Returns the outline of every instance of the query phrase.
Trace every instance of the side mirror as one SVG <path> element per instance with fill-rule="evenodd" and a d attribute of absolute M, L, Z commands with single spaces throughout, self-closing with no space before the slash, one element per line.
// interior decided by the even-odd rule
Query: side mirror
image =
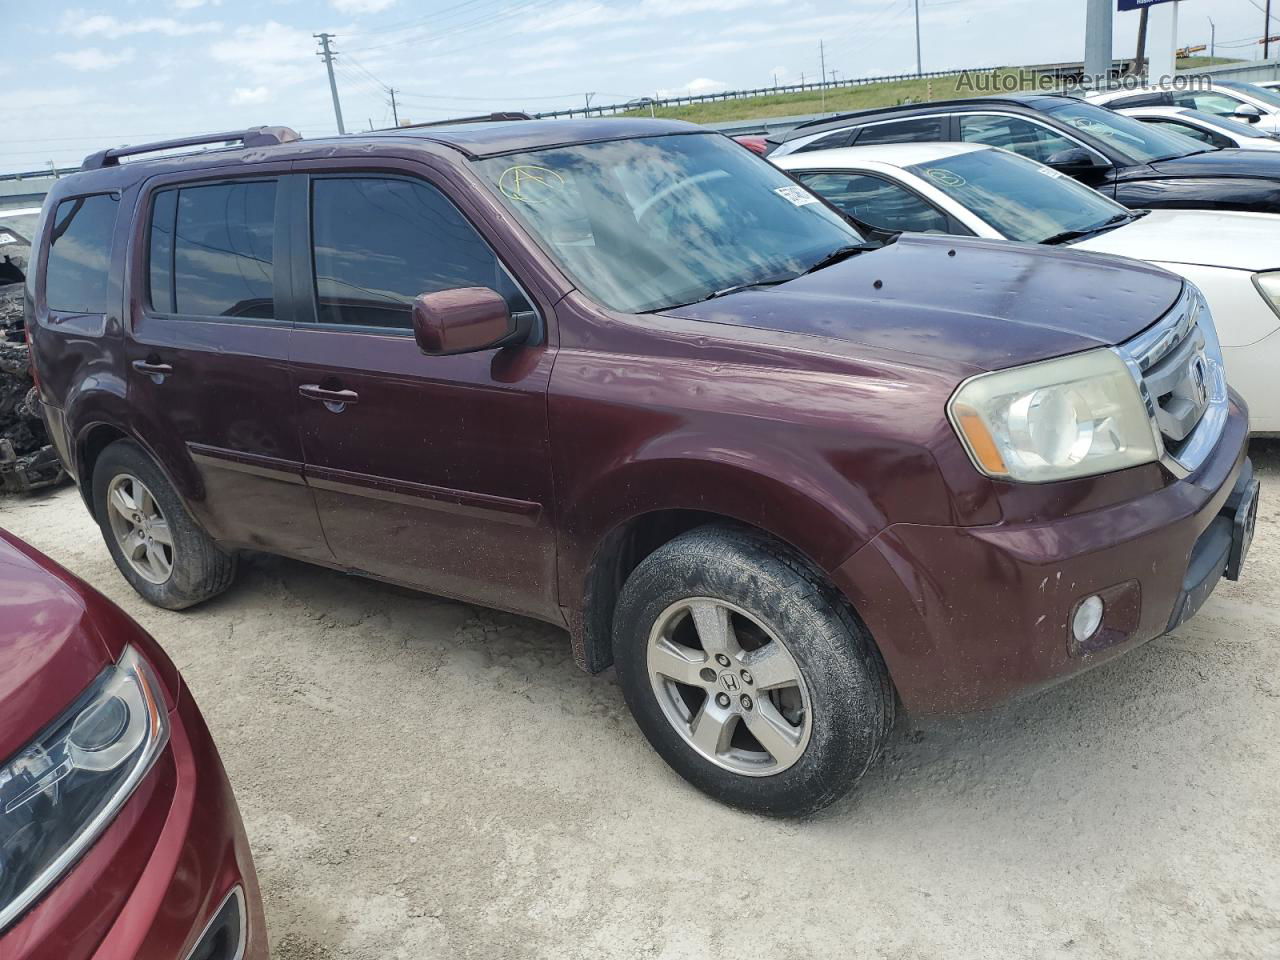
<path fill-rule="evenodd" d="M 1045 162 L 1047 166 L 1065 173 L 1074 175 L 1096 170 L 1101 167 L 1096 162 L 1093 154 L 1081 147 L 1076 147 L 1056 152 L 1048 157 Z"/>
<path fill-rule="evenodd" d="M 1233 116 L 1237 119 L 1243 120 L 1251 124 L 1257 124 L 1261 121 L 1263 114 L 1259 108 L 1251 104 L 1241 104 L 1236 110 Z"/>
<path fill-rule="evenodd" d="M 488 287 L 467 287 L 423 294 L 415 299 L 412 309 L 412 324 L 417 344 L 424 354 L 440 356 L 483 351 L 522 342 L 527 333 L 513 317 L 504 298 Z"/>

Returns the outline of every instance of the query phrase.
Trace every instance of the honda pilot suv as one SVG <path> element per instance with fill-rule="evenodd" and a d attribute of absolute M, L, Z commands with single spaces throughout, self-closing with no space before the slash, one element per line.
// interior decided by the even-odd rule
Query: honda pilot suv
<path fill-rule="evenodd" d="M 613 120 L 471 122 L 310 141 L 280 127 L 105 151 L 56 183 L 44 206 L 26 304 L 45 418 L 122 574 L 151 603 L 183 609 L 229 588 L 240 551 L 266 551 L 564 625 L 579 665 L 594 673 L 614 665 L 628 705 L 656 751 L 694 785 L 731 804 L 780 816 L 813 812 L 846 792 L 877 758 L 899 709 L 921 714 L 969 710 L 1060 680 L 1171 630 L 1196 611 L 1222 576 L 1237 577 L 1250 542 L 1258 487 L 1245 454 L 1247 414 L 1224 380 L 1213 321 L 1199 291 L 1165 271 L 1106 257 L 947 237 L 873 236 L 732 140 L 680 122 Z M 174 156 L 207 140 L 234 145 Z"/>

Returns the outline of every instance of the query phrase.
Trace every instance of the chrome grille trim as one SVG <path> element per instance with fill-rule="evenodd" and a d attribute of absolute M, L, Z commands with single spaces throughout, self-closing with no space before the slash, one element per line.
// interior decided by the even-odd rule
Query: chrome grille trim
<path fill-rule="evenodd" d="M 1125 361 L 1138 386 L 1162 454 L 1161 462 L 1176 476 L 1183 478 L 1197 471 L 1215 447 L 1227 422 L 1229 402 L 1221 351 L 1211 313 L 1200 291 L 1189 282 L 1172 310 L 1152 328 L 1114 349 Z"/>

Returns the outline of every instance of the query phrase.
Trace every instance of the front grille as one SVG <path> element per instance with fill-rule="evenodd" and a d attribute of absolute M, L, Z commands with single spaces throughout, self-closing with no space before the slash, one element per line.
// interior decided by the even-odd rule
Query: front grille
<path fill-rule="evenodd" d="M 1118 348 L 1137 380 L 1153 426 L 1165 449 L 1165 463 L 1182 476 L 1197 469 L 1218 441 L 1226 421 L 1228 400 L 1225 374 L 1212 315 L 1200 291 L 1188 283 L 1176 306 L 1152 328 Z"/>

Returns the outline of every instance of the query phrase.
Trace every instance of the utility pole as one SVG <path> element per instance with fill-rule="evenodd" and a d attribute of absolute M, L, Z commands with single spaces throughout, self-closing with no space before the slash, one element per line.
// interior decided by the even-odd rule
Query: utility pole
<path fill-rule="evenodd" d="M 921 77 L 923 73 L 922 64 L 921 30 L 920 19 L 920 0 L 915 0 L 915 29 L 917 60 L 917 76 Z"/>
<path fill-rule="evenodd" d="M 820 64 L 821 68 L 820 77 L 821 103 L 821 111 L 825 113 L 825 98 L 826 78 L 825 61 L 824 42 L 820 38 Z"/>
<path fill-rule="evenodd" d="M 1271 27 L 1272 20 L 1271 13 L 1271 0 L 1266 0 L 1265 18 L 1264 25 L 1264 39 L 1263 60 L 1269 59 L 1269 52 L 1272 32 Z"/>
<path fill-rule="evenodd" d="M 390 105 L 393 116 L 393 124 L 397 127 L 399 127 L 397 103 L 396 98 L 396 89 L 392 88 L 388 88 L 388 92 L 390 97 Z"/>
<path fill-rule="evenodd" d="M 1113 55 L 1113 0 L 1087 0 L 1086 41 L 1084 71 L 1086 79 L 1092 84 L 1099 83 L 1105 87 L 1110 78 Z"/>
<path fill-rule="evenodd" d="M 1211 60 L 1216 58 L 1216 25 L 1211 16 L 1208 19 L 1211 25 L 1211 33 L 1210 56 Z"/>
<path fill-rule="evenodd" d="M 592 93 L 584 93 L 585 106 L 584 117 L 589 117 L 590 106 L 591 100 L 595 95 L 593 91 Z"/>
<path fill-rule="evenodd" d="M 327 69 L 338 133 L 343 136 L 346 132 L 344 126 L 333 66 L 333 60 L 336 55 L 330 48 L 330 40 L 334 39 L 334 35 L 324 32 L 312 35 L 319 40 L 323 50 L 317 54 L 324 60 Z"/>
<path fill-rule="evenodd" d="M 1140 15 L 1140 19 L 1134 68 L 1134 72 L 1137 76 L 1142 74 L 1146 57 L 1146 51 L 1150 6 L 1142 8 Z"/>

